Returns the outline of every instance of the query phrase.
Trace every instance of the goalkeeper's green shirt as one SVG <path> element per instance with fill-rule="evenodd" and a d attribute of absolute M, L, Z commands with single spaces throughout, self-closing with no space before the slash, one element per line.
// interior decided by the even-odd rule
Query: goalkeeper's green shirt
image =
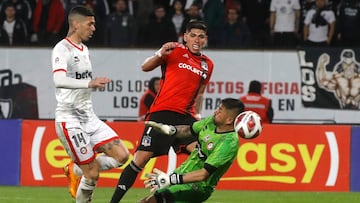
<path fill-rule="evenodd" d="M 183 174 L 191 171 L 198 170 L 203 168 L 205 163 L 209 164 L 217 168 L 204 182 L 193 183 L 199 187 L 215 187 L 220 179 L 232 164 L 237 155 L 238 150 L 239 146 L 239 139 L 237 133 L 234 131 L 219 133 L 216 132 L 216 125 L 214 124 L 213 117 L 211 116 L 201 120 L 193 123 L 192 128 L 194 136 L 198 136 L 198 141 L 199 143 L 194 151 L 189 155 L 188 159 L 179 166 L 174 172 L 179 174 Z"/>

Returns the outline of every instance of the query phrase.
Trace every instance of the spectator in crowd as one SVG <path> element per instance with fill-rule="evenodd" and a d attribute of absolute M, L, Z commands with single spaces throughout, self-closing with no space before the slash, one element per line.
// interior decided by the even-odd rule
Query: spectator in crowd
<path fill-rule="evenodd" d="M 223 3 L 224 3 L 224 7 L 226 11 L 229 9 L 234 8 L 232 9 L 236 9 L 240 11 L 242 9 L 241 4 L 241 0 L 224 0 Z"/>
<path fill-rule="evenodd" d="M 248 94 L 241 97 L 240 96 L 240 100 L 244 103 L 246 111 L 250 110 L 255 112 L 259 114 L 263 123 L 272 123 L 274 114 L 273 110 L 272 105 L 271 99 L 261 95 L 262 93 L 262 86 L 260 82 L 256 80 L 252 80 L 249 85 Z"/>
<path fill-rule="evenodd" d="M 4 5 L 5 18 L 0 20 L 1 29 L 0 30 L 0 45 L 10 45 L 8 46 L 17 45 L 24 45 L 27 43 L 28 37 L 27 27 L 26 26 L 22 19 L 18 17 L 16 17 L 16 11 L 15 4 L 9 2 Z"/>
<path fill-rule="evenodd" d="M 157 93 L 160 88 L 160 77 L 152 77 L 149 82 L 147 91 L 143 94 L 140 100 L 139 107 L 138 117 L 138 121 L 144 121 L 149 110 L 154 100 Z"/>
<path fill-rule="evenodd" d="M 186 17 L 183 22 L 181 28 L 181 33 L 185 33 L 186 29 L 186 25 L 192 20 L 203 20 L 202 14 L 201 13 L 201 9 L 199 5 L 200 4 L 192 4 L 186 11 L 187 14 Z"/>
<path fill-rule="evenodd" d="M 17 19 L 21 19 L 25 24 L 28 31 L 31 27 L 31 22 L 32 18 L 33 8 L 32 6 L 34 6 L 32 1 L 26 0 L 4 0 L 0 6 L 1 7 L 0 19 L 4 19 L 5 17 L 5 6 L 7 3 L 11 3 L 14 5 L 16 12 L 16 17 Z"/>
<path fill-rule="evenodd" d="M 176 33 L 178 37 L 178 42 L 182 42 L 183 38 L 183 34 L 181 31 L 182 24 L 186 17 L 186 15 L 182 1 L 183 0 L 174 0 L 172 7 L 171 6 L 169 17 L 174 25 Z"/>
<path fill-rule="evenodd" d="M 345 0 L 341 1 L 338 8 L 337 16 L 337 39 L 339 43 L 343 46 L 359 46 L 360 44 L 360 38 L 359 40 L 360 32 L 360 2 L 357 0 Z"/>
<path fill-rule="evenodd" d="M 294 48 L 298 43 L 299 35 L 298 30 L 299 32 L 300 11 L 300 7 L 299 0 L 286 0 L 288 1 L 280 0 L 271 0 L 270 11 L 270 33 L 272 38 L 272 42 L 275 47 L 281 47 Z"/>
<path fill-rule="evenodd" d="M 208 43 L 209 47 L 215 48 L 221 45 L 221 39 L 222 31 L 224 26 L 225 18 L 225 13 L 224 4 L 220 1 L 222 0 L 209 0 L 203 5 L 204 21 L 207 23 L 208 27 Z"/>
<path fill-rule="evenodd" d="M 108 16 L 105 29 L 105 34 L 104 38 L 106 46 L 115 47 L 130 47 L 136 45 L 137 33 L 137 27 L 136 22 L 133 16 L 129 14 L 127 9 L 127 5 L 125 0 L 116 0 L 114 5 L 115 11 Z"/>
<path fill-rule="evenodd" d="M 191 6 L 195 4 L 196 5 L 200 8 L 202 8 L 203 2 L 205 0 L 185 0 L 184 5 L 184 9 L 186 10 L 190 9 Z"/>
<path fill-rule="evenodd" d="M 299 33 L 301 33 L 301 39 L 303 40 L 303 34 L 304 21 L 307 13 L 310 9 L 315 8 L 315 0 L 300 0 L 300 16 L 299 29 Z"/>
<path fill-rule="evenodd" d="M 246 24 L 241 21 L 240 15 L 240 11 L 234 8 L 231 8 L 226 11 L 227 19 L 224 28 L 223 32 L 222 41 L 222 47 L 227 48 L 238 48 L 250 45 L 251 43 L 251 34 Z"/>
<path fill-rule="evenodd" d="M 148 24 L 145 25 L 140 28 L 139 39 L 140 45 L 143 45 L 151 47 L 156 46 L 159 44 L 162 44 L 169 41 L 176 41 L 178 40 L 174 25 L 166 16 L 166 11 L 163 5 L 160 5 L 155 6 L 155 7 L 153 15 L 150 16 L 150 20 Z"/>
<path fill-rule="evenodd" d="M 153 1 L 149 0 L 133 0 L 137 3 L 134 6 L 134 12 L 133 16 L 135 17 L 136 21 L 138 27 L 142 27 L 147 24 L 149 23 L 149 16 L 153 13 L 154 7 Z"/>
<path fill-rule="evenodd" d="M 38 0 L 36 4 L 33 16 L 33 33 L 31 37 L 31 42 L 42 45 L 49 45 L 54 44 L 58 41 L 63 38 L 62 32 L 65 21 L 64 12 L 64 8 L 61 0 Z"/>
<path fill-rule="evenodd" d="M 304 22 L 304 26 L 303 37 L 306 45 L 313 46 L 319 46 L 330 45 L 332 41 L 335 31 L 335 21 L 336 23 L 335 15 L 333 11 L 327 7 L 327 0 L 316 0 L 316 7 L 310 10 L 307 14 Z"/>
<path fill-rule="evenodd" d="M 252 34 L 256 46 L 263 47 L 268 45 L 270 40 L 270 37 L 269 32 L 270 34 L 269 25 L 269 15 L 270 1 L 272 0 L 242 0 L 241 4 L 243 8 L 243 14 L 247 24 Z"/>

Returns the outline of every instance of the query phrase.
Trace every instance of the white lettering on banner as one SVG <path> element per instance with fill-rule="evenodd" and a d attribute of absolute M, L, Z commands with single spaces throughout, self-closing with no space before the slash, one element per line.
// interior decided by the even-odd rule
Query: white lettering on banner
<path fill-rule="evenodd" d="M 45 131 L 45 127 L 38 126 L 36 130 L 32 144 L 31 153 L 31 166 L 33 174 L 35 180 L 39 180 L 39 181 L 43 180 L 43 178 L 40 163 L 40 156 L 41 142 Z"/>
<path fill-rule="evenodd" d="M 331 156 L 330 163 L 330 168 L 328 178 L 326 184 L 326 186 L 334 186 L 336 183 L 337 178 L 339 169 L 339 151 L 337 142 L 336 137 L 334 132 L 325 132 L 326 138 L 327 138 L 330 151 L 330 158 Z"/>
<path fill-rule="evenodd" d="M 316 88 L 314 87 L 315 83 L 316 85 L 315 74 L 311 68 L 308 69 L 304 67 L 301 71 L 302 77 L 302 83 L 304 83 L 303 87 L 301 89 L 301 96 L 303 100 L 308 102 L 312 102 L 316 100 Z"/>
<path fill-rule="evenodd" d="M 206 50 L 205 54 L 214 61 L 214 71 L 205 92 L 202 116 L 212 115 L 220 100 L 227 97 L 239 98 L 247 92 L 249 82 L 254 79 L 261 81 L 264 87 L 264 95 L 270 97 L 274 104 L 274 120 L 285 119 L 299 119 L 324 120 L 333 119 L 338 123 L 348 123 L 359 122 L 360 111 L 345 111 L 329 109 L 327 110 L 303 107 L 301 97 L 311 100 L 316 96 L 312 90 L 313 76 L 310 68 L 305 72 L 301 72 L 300 64 L 311 66 L 311 64 L 299 57 L 297 51 L 280 51 L 276 52 L 266 51 L 246 51 Z M 102 90 L 93 91 L 93 103 L 95 111 L 102 119 L 110 118 L 132 120 L 137 120 L 138 104 L 143 91 L 147 88 L 147 81 L 152 77 L 161 75 L 161 69 L 157 68 L 150 72 L 143 72 L 140 67 L 144 59 L 153 54 L 154 50 L 142 50 L 124 49 L 120 50 L 108 49 L 91 49 L 93 72 L 93 77 L 108 76 L 113 80 Z M 24 82 L 35 86 L 37 91 L 39 118 L 44 119 L 53 119 L 56 102 L 54 94 L 54 85 L 52 79 L 52 72 L 48 70 L 51 65 L 51 48 L 40 48 L 30 51 L 25 48 L 10 49 L 6 48 L 0 48 L 0 67 L 10 69 L 22 75 Z M 306 82 L 306 88 L 300 89 L 300 82 Z M 305 81 L 301 81 L 301 74 L 307 74 Z M 194 69 L 183 64 L 183 68 Z M 18 60 L 17 56 L 23 56 L 22 60 Z"/>

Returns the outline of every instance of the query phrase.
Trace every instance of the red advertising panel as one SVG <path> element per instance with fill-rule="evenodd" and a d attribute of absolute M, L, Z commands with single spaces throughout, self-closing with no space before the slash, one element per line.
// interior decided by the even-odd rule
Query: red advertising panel
<path fill-rule="evenodd" d="M 22 135 L 21 168 L 21 178 L 20 183 L 25 186 L 29 186 L 33 185 L 38 186 L 67 186 L 67 180 L 63 173 L 62 167 L 71 161 L 62 145 L 58 139 L 55 132 L 54 121 L 24 120 L 23 123 Z M 132 155 L 135 151 L 138 140 L 142 133 L 143 129 L 143 123 L 133 122 L 110 122 L 109 124 L 120 136 L 128 148 Z M 168 167 L 168 158 L 165 156 L 159 158 L 155 158 L 150 161 L 147 166 L 138 177 L 139 180 L 135 182 L 134 187 L 144 187 L 143 182 L 146 179 L 144 174 L 150 172 L 155 167 L 166 171 Z M 118 179 L 123 169 L 128 163 L 127 163 L 122 167 L 100 173 L 100 178 L 98 184 L 100 186 L 108 186 L 112 187 L 116 185 Z M 186 158 L 184 155 L 179 157 L 177 165 Z"/>
<path fill-rule="evenodd" d="M 320 125 L 266 125 L 261 135 L 253 140 L 240 140 L 241 144 L 237 158 L 232 166 L 219 183 L 217 189 L 250 190 L 277 190 L 300 191 L 349 191 L 350 143 L 350 126 Z M 21 185 L 66 186 L 67 181 L 61 168 L 70 160 L 55 133 L 53 121 L 23 121 L 21 163 Z M 109 124 L 122 138 L 132 154 L 133 154 L 143 129 L 143 124 L 135 122 L 113 122 Z M 144 187 L 143 182 L 146 173 L 156 167 L 166 171 L 168 167 L 168 158 L 164 156 L 152 159 L 138 177 L 133 187 Z M 114 187 L 123 167 L 100 173 L 99 186 L 105 186 Z M 183 155 L 178 158 L 177 165 L 187 157 Z"/>
<path fill-rule="evenodd" d="M 349 191 L 349 182 L 350 174 L 349 170 L 350 162 L 350 126 L 320 125 L 265 125 L 262 134 L 257 138 L 250 141 L 242 140 L 237 159 L 230 169 L 221 180 L 218 188 L 231 189 L 258 190 L 282 190 L 305 191 Z"/>

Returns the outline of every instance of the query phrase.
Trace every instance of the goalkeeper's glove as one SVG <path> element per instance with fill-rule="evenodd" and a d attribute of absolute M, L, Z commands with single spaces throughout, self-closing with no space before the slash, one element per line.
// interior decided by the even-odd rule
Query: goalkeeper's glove
<path fill-rule="evenodd" d="M 164 124 L 155 122 L 153 121 L 145 121 L 145 125 L 153 127 L 155 130 L 166 135 L 170 135 L 171 136 L 175 134 L 176 134 L 177 130 L 175 126 L 169 125 Z"/>
<path fill-rule="evenodd" d="M 160 189 L 166 188 L 167 187 L 171 185 L 180 184 L 184 183 L 183 182 L 183 176 L 179 174 L 173 173 L 169 175 L 160 170 L 156 168 L 154 168 L 153 171 L 154 173 L 145 174 L 146 177 L 150 179 L 144 181 L 144 184 L 146 188 L 150 189 L 150 192 L 153 193 Z"/>

